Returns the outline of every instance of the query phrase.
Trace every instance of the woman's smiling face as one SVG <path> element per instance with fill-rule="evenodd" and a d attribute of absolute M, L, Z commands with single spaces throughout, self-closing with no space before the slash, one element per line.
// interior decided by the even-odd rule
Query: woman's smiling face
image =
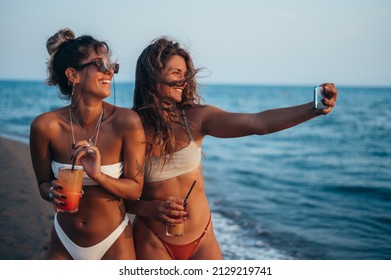
<path fill-rule="evenodd" d="M 168 60 L 165 67 L 161 73 L 161 79 L 168 83 L 175 82 L 179 82 L 180 85 L 167 85 L 161 84 L 161 94 L 171 101 L 178 103 L 182 101 L 182 93 L 187 84 L 182 82 L 185 78 L 187 72 L 187 68 L 186 63 L 183 57 L 179 55 L 172 55 Z"/>
<path fill-rule="evenodd" d="M 114 69 L 110 69 L 106 72 L 101 71 L 101 70 L 95 62 L 89 65 L 78 71 L 82 79 L 80 84 L 84 86 L 84 90 L 91 92 L 98 93 L 104 98 L 110 96 L 110 87 L 112 78 L 114 73 Z M 84 60 L 83 60 L 81 64 L 89 64 L 90 62 L 99 61 L 99 60 L 103 63 L 110 60 L 107 53 L 97 53 L 94 51 Z"/>

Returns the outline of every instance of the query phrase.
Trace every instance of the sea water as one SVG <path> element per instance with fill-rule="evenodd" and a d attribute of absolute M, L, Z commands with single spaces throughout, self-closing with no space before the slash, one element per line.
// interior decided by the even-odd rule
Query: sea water
<path fill-rule="evenodd" d="M 331 114 L 319 117 L 295 127 L 273 134 L 230 139 L 205 138 L 203 146 L 203 166 L 206 191 L 211 208 L 215 232 L 225 259 L 319 259 L 354 260 L 391 259 L 391 88 L 340 87 L 337 105 Z M 43 82 L 17 81 L 0 81 L 0 135 L 28 144 L 30 123 L 38 114 L 64 106 L 69 103 L 58 98 L 58 90 L 54 87 L 48 87 Z M 199 90 L 205 103 L 219 107 L 227 111 L 254 113 L 275 108 L 292 106 L 312 101 L 312 86 L 202 85 Z M 129 83 L 116 83 L 108 102 L 124 107 L 132 108 L 134 84 Z"/>

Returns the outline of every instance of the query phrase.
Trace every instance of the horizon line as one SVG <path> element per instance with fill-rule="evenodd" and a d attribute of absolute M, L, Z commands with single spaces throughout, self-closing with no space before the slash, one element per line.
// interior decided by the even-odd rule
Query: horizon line
<path fill-rule="evenodd" d="M 258 82 L 260 83 L 250 82 L 220 82 L 216 82 L 198 83 L 200 87 L 201 86 L 242 86 L 277 87 L 311 87 L 315 86 L 314 84 L 302 83 L 266 83 Z M 388 84 L 350 84 L 348 83 L 344 84 L 340 84 L 334 83 L 340 88 L 360 88 L 358 87 L 366 88 L 391 88 L 391 84 L 387 85 Z M 15 78 L 0 78 L 0 82 L 41 82 L 45 85 L 45 79 L 23 78 L 25 79 Z M 115 83 L 124 84 L 135 84 L 134 80 L 128 80 L 120 79 L 122 80 L 115 81 Z"/>

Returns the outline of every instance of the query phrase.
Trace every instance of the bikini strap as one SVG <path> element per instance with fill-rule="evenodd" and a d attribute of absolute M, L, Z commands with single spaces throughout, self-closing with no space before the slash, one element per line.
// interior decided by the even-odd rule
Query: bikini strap
<path fill-rule="evenodd" d="M 186 112 L 185 108 L 182 108 L 182 115 L 184 120 L 186 131 L 190 140 L 194 142 L 191 132 L 190 128 L 186 114 Z"/>
<path fill-rule="evenodd" d="M 211 213 L 209 219 L 209 220 L 205 228 L 204 229 L 202 236 L 205 235 L 211 222 Z"/>

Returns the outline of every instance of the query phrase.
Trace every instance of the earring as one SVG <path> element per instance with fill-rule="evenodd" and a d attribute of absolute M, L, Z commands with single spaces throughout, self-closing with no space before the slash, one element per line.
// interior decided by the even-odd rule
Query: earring
<path fill-rule="evenodd" d="M 72 83 L 72 87 L 71 96 L 75 95 L 74 94 L 75 86 L 76 85 Z"/>

